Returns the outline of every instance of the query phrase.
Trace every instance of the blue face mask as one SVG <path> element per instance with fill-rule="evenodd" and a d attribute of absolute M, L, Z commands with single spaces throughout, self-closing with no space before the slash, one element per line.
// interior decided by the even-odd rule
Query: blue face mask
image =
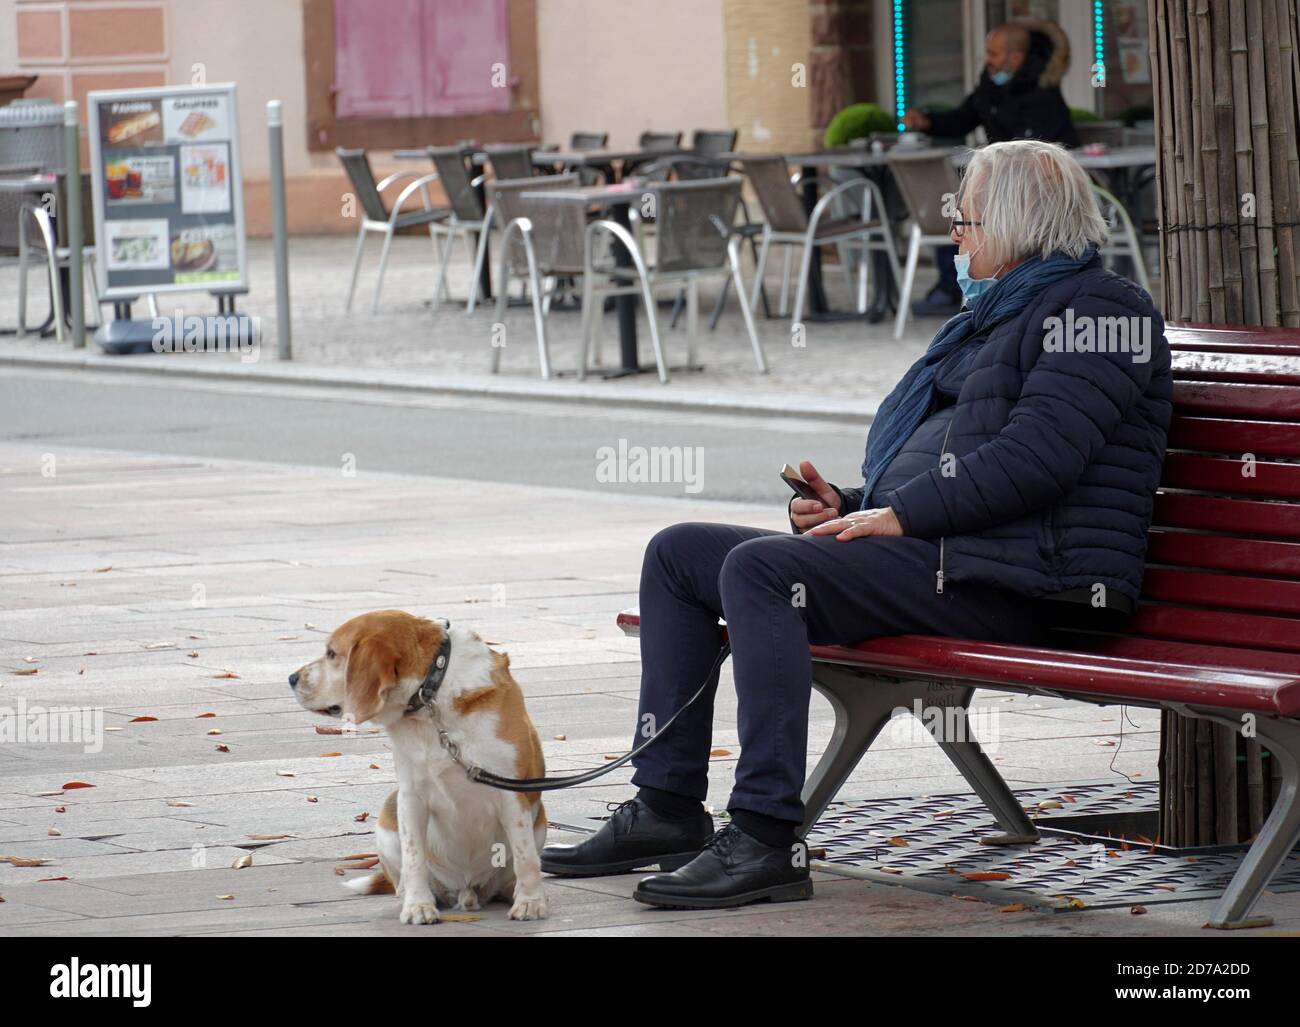
<path fill-rule="evenodd" d="M 973 304 L 977 298 L 996 285 L 999 280 L 995 277 L 977 279 L 971 278 L 969 272 L 971 255 L 959 253 L 953 257 L 959 287 L 968 305 Z"/>
<path fill-rule="evenodd" d="M 1002 70 L 990 75 L 992 82 L 998 86 L 1004 86 L 1011 81 L 1014 72 Z"/>

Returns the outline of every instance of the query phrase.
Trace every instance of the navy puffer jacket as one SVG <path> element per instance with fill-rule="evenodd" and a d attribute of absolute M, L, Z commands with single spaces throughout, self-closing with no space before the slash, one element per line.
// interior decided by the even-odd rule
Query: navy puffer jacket
<path fill-rule="evenodd" d="M 895 457 L 873 490 L 871 506 L 892 506 L 906 535 L 942 541 L 942 583 L 980 582 L 1036 597 L 1096 588 L 1099 583 L 1134 601 L 1140 590 L 1147 533 L 1164 457 L 1171 412 L 1172 376 L 1163 323 L 1148 294 L 1130 281 L 1106 270 L 1096 257 L 1077 274 L 1050 285 L 1019 314 L 973 338 L 947 358 L 939 370 L 930 414 Z M 1081 326 L 1108 326 L 1111 350 L 1118 350 L 1112 318 L 1137 318 L 1125 324 L 1142 332 L 1121 351 L 1082 352 Z M 861 488 L 840 490 L 844 512 L 860 508 Z M 1132 351 L 1146 339 L 1147 360 Z M 1052 334 L 1053 318 L 1061 319 L 1061 331 Z M 1081 345 L 1064 345 L 1063 338 L 1080 339 Z"/>

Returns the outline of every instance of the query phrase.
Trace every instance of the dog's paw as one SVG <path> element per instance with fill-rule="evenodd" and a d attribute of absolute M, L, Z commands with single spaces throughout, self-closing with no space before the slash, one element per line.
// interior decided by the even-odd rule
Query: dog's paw
<path fill-rule="evenodd" d="M 404 902 L 399 919 L 402 924 L 431 924 L 438 923 L 440 919 L 436 903 L 430 899 L 426 901 L 422 900 L 408 900 Z"/>
<path fill-rule="evenodd" d="M 516 898 L 509 914 L 509 918 L 513 920 L 532 920 L 546 918 L 548 911 L 548 904 L 544 895 L 528 897 L 523 896 Z"/>

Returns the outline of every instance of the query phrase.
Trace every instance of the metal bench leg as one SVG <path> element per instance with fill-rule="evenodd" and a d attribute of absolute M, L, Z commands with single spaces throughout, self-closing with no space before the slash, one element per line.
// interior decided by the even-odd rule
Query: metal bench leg
<path fill-rule="evenodd" d="M 909 707 L 915 688 L 894 680 L 874 677 L 864 672 L 829 664 L 813 663 L 813 687 L 830 702 L 835 715 L 835 723 L 830 743 L 804 785 L 802 799 L 805 806 L 805 819 L 798 832 L 803 838 L 815 824 L 879 733 L 888 723 L 897 706 Z"/>
<path fill-rule="evenodd" d="M 983 844 L 992 845 L 1030 844 L 1039 841 L 1039 833 L 1006 783 L 977 740 L 969 737 L 964 741 L 936 739 L 941 749 L 979 796 L 1004 832 L 1000 835 L 989 835 L 980 839 Z M 955 692 L 966 692 L 960 703 L 963 708 L 968 706 L 973 693 L 973 689 L 953 687 Z M 932 692 L 926 695 L 927 704 L 936 705 L 936 694 Z"/>
<path fill-rule="evenodd" d="M 1300 793 L 1300 723 L 1260 717 L 1257 724 L 1258 737 L 1282 767 L 1282 785 L 1277 800 L 1263 826 L 1213 912 L 1207 926 L 1222 929 L 1268 926 L 1274 922 L 1270 916 L 1250 917 L 1250 911 L 1270 880 L 1300 840 Z"/>

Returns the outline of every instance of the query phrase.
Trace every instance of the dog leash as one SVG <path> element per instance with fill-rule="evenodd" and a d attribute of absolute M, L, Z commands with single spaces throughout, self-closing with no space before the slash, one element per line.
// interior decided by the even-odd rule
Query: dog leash
<path fill-rule="evenodd" d="M 654 744 L 667 733 L 679 716 L 692 706 L 705 692 L 714 674 L 718 672 L 730 652 L 729 642 L 723 644 L 715 661 L 700 687 L 669 719 L 660 729 L 644 742 L 607 765 L 567 777 L 546 777 L 525 779 L 502 777 L 466 760 L 455 741 L 450 738 L 440 720 L 435 700 L 437 691 L 446 675 L 450 657 L 450 635 L 448 629 L 420 687 L 408 703 L 406 714 L 412 714 L 423 708 L 429 709 L 437 727 L 440 743 L 452 761 L 465 770 L 469 780 L 502 790 L 521 792 L 547 791 L 570 787 L 596 779 L 622 766 Z M 445 628 L 450 629 L 450 622 L 444 620 Z"/>

